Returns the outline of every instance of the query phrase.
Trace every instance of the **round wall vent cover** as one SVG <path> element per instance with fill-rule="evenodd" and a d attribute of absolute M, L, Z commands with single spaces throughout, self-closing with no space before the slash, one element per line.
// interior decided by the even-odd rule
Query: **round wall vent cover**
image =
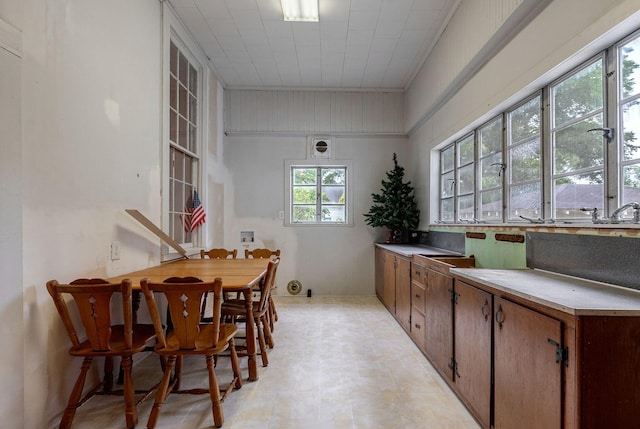
<path fill-rule="evenodd" d="M 302 286 L 300 281 L 296 280 L 292 280 L 288 283 L 287 287 L 287 291 L 292 295 L 296 295 L 299 294 L 302 289 Z"/>

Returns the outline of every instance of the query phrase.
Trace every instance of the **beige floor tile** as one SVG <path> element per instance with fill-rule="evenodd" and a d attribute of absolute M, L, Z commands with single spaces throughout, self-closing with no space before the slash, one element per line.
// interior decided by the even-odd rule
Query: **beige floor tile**
<path fill-rule="evenodd" d="M 258 357 L 260 379 L 255 382 L 247 382 L 247 358 L 241 358 L 242 373 L 245 380 L 242 389 L 232 392 L 223 404 L 226 429 L 480 429 L 475 421 L 393 318 L 375 297 L 299 297 L 275 296 L 279 317 L 274 334 L 275 348 L 269 351 L 270 366 L 263 368 Z M 208 395 L 169 395 L 158 419 L 157 429 L 200 429 L 214 427 Z M 125 428 L 121 398 L 98 396 L 79 409 L 74 422 L 73 428 L 94 427 L 104 429 Z M 136 386 L 152 386 L 161 376 L 158 361 L 152 353 L 134 365 L 134 375 Z M 206 386 L 206 370 L 203 358 L 193 357 L 185 360 L 182 387 Z M 229 359 L 221 358 L 216 369 L 220 384 L 227 384 L 232 377 Z M 139 405 L 139 428 L 144 428 L 153 402 L 153 397 Z M 57 420 L 49 428 L 57 427 Z"/>

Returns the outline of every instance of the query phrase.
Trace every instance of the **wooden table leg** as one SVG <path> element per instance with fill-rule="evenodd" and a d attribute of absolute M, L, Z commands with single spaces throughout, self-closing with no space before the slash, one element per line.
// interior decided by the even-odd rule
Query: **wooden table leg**
<path fill-rule="evenodd" d="M 246 344 L 248 359 L 249 382 L 258 380 L 258 373 L 256 349 L 256 338 L 254 316 L 253 318 L 252 291 L 250 287 L 243 290 L 245 298 L 246 316 Z"/>

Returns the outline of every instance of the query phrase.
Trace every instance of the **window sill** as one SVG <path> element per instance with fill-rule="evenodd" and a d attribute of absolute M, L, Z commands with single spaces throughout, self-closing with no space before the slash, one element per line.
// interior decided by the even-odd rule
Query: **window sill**
<path fill-rule="evenodd" d="M 513 223 L 493 224 L 429 224 L 428 230 L 454 231 L 483 230 L 506 231 L 541 232 L 576 233 L 608 235 L 617 235 L 636 236 L 640 235 L 640 224 L 596 224 L 583 222 L 577 223 L 538 224 L 517 224 Z"/>

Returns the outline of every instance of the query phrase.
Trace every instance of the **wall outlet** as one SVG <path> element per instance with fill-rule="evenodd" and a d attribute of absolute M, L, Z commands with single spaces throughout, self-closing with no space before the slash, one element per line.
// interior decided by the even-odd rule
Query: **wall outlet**
<path fill-rule="evenodd" d="M 284 218 L 284 211 L 279 211 L 278 216 L 280 220 L 283 220 Z"/>
<path fill-rule="evenodd" d="M 120 258 L 120 242 L 118 241 L 113 241 L 111 244 L 111 260 L 119 260 Z"/>

